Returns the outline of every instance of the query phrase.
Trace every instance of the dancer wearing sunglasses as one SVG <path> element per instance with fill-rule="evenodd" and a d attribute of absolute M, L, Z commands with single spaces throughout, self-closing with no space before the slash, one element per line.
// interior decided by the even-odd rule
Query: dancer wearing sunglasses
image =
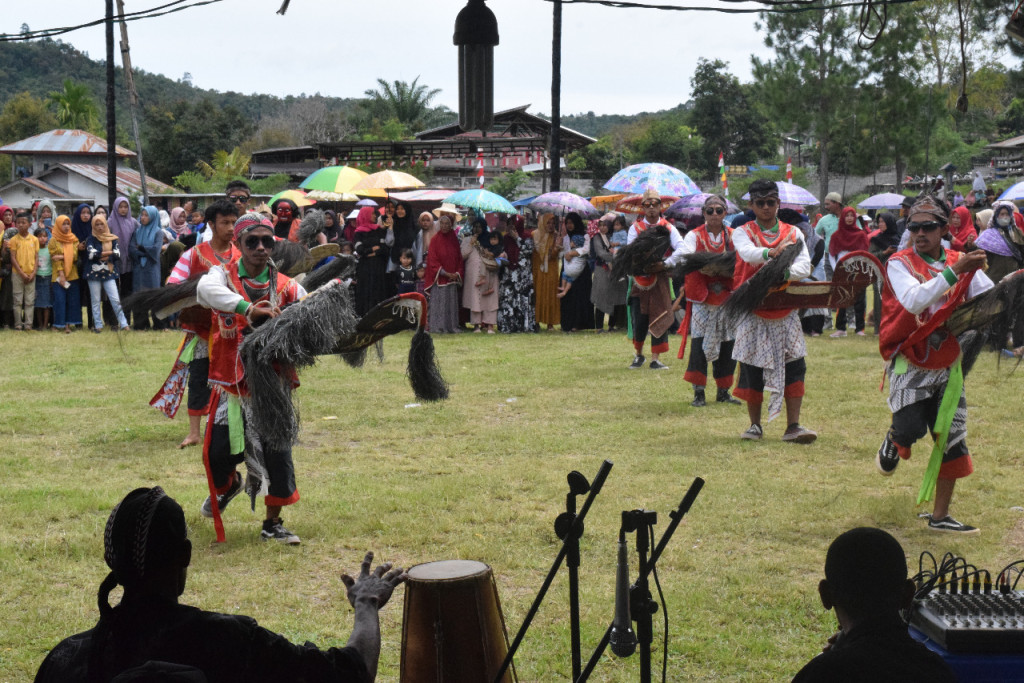
<path fill-rule="evenodd" d="M 876 465 L 881 475 L 892 476 L 901 459 L 910 459 L 912 444 L 930 432 L 936 442 L 933 457 L 942 459 L 936 473 L 930 467 L 918 498 L 918 503 L 934 498 L 934 506 L 928 522 L 930 530 L 960 534 L 977 534 L 979 529 L 953 519 L 949 509 L 955 483 L 973 472 L 972 460 L 966 442 L 967 409 L 961 366 L 961 349 L 957 338 L 943 326 L 956 307 L 993 287 L 992 281 L 985 274 L 986 258 L 983 249 L 966 254 L 943 247 L 942 238 L 947 234 L 950 212 L 948 205 L 936 196 L 924 195 L 910 209 L 907 225 L 911 246 L 892 255 L 886 263 L 886 280 L 882 295 L 882 318 L 879 341 L 881 354 L 886 361 L 890 387 L 888 405 L 892 413 L 891 425 L 876 456 Z"/>
<path fill-rule="evenodd" d="M 209 350 L 210 355 L 209 380 L 214 387 L 210 403 L 210 421 L 204 446 L 204 457 L 211 493 L 200 510 L 203 516 L 214 518 L 216 526 L 220 527 L 220 513 L 242 489 L 242 479 L 236 468 L 244 459 L 247 448 L 261 448 L 260 444 L 251 442 L 253 432 L 245 430 L 241 400 L 248 396 L 248 384 L 238 355 L 244 333 L 253 326 L 279 315 L 283 307 L 304 297 L 306 291 L 290 277 L 278 272 L 270 256 L 275 243 L 274 226 L 269 219 L 258 213 L 246 213 L 234 224 L 234 240 L 241 252 L 240 260 L 211 268 L 198 282 L 197 297 L 200 304 L 212 310 Z M 281 508 L 299 501 L 290 447 L 278 450 L 262 445 L 266 472 L 249 472 L 251 494 L 263 493 L 266 511 L 261 538 L 293 545 L 300 543 L 299 537 L 285 528 L 280 517 Z M 297 376 L 291 371 L 282 381 L 298 386 Z M 222 527 L 218 529 L 218 538 L 223 537 Z"/>
<path fill-rule="evenodd" d="M 740 437 L 749 440 L 760 440 L 764 434 L 761 422 L 764 391 L 769 391 L 769 422 L 779 414 L 784 401 L 787 415 L 787 428 L 782 437 L 783 441 L 804 444 L 812 443 L 817 438 L 817 433 L 802 426 L 799 422 L 804 388 L 806 347 L 797 311 L 793 309 L 758 311 L 743 316 L 737 323 L 733 356 L 740 364 L 739 378 L 734 395 L 746 402 L 751 425 Z M 811 263 L 802 232 L 797 227 L 778 221 L 779 198 L 777 184 L 765 179 L 757 179 L 749 186 L 749 194 L 756 219 L 734 230 L 733 242 L 737 254 L 734 283 L 737 288 L 749 279 L 766 263 L 792 244 L 801 244 L 800 252 L 789 268 L 787 280 L 794 282 L 810 276 Z"/>
<path fill-rule="evenodd" d="M 735 331 L 720 313 L 720 307 L 732 291 L 732 271 L 724 272 L 709 266 L 686 275 L 684 288 L 688 306 L 687 317 L 692 338 L 690 355 L 684 380 L 692 384 L 694 389 L 694 399 L 691 406 L 702 407 L 706 405 L 705 390 L 707 382 L 707 366 L 710 361 L 717 390 L 716 402 L 739 404 L 729 393 L 733 383 L 736 364 L 732 357 Z M 711 195 L 705 201 L 702 211 L 705 223 L 686 234 L 683 240 L 683 260 L 697 253 L 724 253 L 733 251 L 733 229 L 724 225 L 724 217 L 727 210 L 726 200 L 721 195 Z"/>

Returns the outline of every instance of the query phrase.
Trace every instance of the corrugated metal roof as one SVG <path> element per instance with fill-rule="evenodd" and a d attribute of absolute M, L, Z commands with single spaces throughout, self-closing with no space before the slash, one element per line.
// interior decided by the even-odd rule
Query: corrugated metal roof
<path fill-rule="evenodd" d="M 61 163 L 50 169 L 39 177 L 44 178 L 55 170 L 61 168 L 65 169 L 70 172 L 78 174 L 101 185 L 107 185 L 107 170 L 106 166 L 94 164 Z M 116 191 L 127 196 L 132 192 L 141 192 L 142 188 L 140 173 L 136 170 L 122 167 L 116 171 Z M 147 177 L 147 184 L 151 193 L 158 193 L 175 189 L 162 182 L 151 177 Z"/>
<path fill-rule="evenodd" d="M 1018 136 L 1009 139 L 987 145 L 988 148 L 997 149 L 1011 149 L 1024 146 L 1024 136 Z"/>
<path fill-rule="evenodd" d="M 106 140 L 85 131 L 79 130 L 56 129 L 1 147 L 0 153 L 15 154 L 61 154 L 102 155 L 107 153 L 107 147 Z M 119 145 L 115 148 L 119 157 L 135 157 L 135 153 L 128 149 Z"/>

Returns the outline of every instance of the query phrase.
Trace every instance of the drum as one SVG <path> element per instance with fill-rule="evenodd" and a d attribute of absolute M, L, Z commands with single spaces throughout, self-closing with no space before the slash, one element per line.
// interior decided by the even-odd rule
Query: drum
<path fill-rule="evenodd" d="M 405 585 L 400 674 L 400 683 L 491 683 L 508 651 L 508 641 L 493 574 L 489 566 L 480 562 L 464 560 L 446 560 L 417 565 L 411 568 Z M 517 679 L 511 665 L 502 679 L 503 683 L 511 683 Z"/>

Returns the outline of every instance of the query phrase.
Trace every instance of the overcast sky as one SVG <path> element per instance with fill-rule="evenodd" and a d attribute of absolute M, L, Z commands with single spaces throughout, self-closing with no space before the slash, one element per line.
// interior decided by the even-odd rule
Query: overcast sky
<path fill-rule="evenodd" d="M 179 79 L 189 72 L 196 87 L 282 95 L 303 93 L 358 98 L 380 78 L 419 82 L 443 90 L 434 102 L 458 109 L 457 49 L 452 43 L 455 17 L 467 0 L 292 0 L 286 16 L 276 15 L 282 0 L 221 0 L 212 4 L 128 24 L 133 67 Z M 563 6 L 562 113 L 626 114 L 670 108 L 689 99 L 690 82 L 698 57 L 722 59 L 742 81 L 750 80 L 750 54 L 770 55 L 753 25 L 756 15 L 726 15 L 714 12 L 674 12 L 572 4 Z M 495 110 L 530 104 L 532 113 L 550 113 L 552 4 L 543 0 L 487 0 L 497 18 L 501 43 L 495 50 Z M 34 30 L 79 24 L 104 17 L 104 0 L 6 0 L 0 13 L 2 32 L 15 34 L 24 23 Z M 72 31 L 59 38 L 99 59 L 105 55 L 103 26 Z M 127 14 L 165 4 L 170 0 L 124 0 Z M 652 0 L 662 4 L 700 4 L 703 0 L 672 3 L 665 0 Z"/>

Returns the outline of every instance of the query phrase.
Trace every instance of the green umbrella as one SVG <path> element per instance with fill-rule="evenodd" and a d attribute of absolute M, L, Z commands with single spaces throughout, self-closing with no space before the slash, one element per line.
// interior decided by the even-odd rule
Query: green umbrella
<path fill-rule="evenodd" d="M 508 214 L 516 214 L 517 210 L 507 199 L 495 193 L 480 189 L 473 189 L 458 192 L 447 197 L 445 201 L 454 205 L 473 209 L 485 213 L 490 212 Z"/>
<path fill-rule="evenodd" d="M 329 166 L 317 170 L 300 183 L 299 187 L 307 190 L 317 190 L 335 193 L 350 193 L 353 186 L 369 174 L 359 169 L 346 166 Z"/>

